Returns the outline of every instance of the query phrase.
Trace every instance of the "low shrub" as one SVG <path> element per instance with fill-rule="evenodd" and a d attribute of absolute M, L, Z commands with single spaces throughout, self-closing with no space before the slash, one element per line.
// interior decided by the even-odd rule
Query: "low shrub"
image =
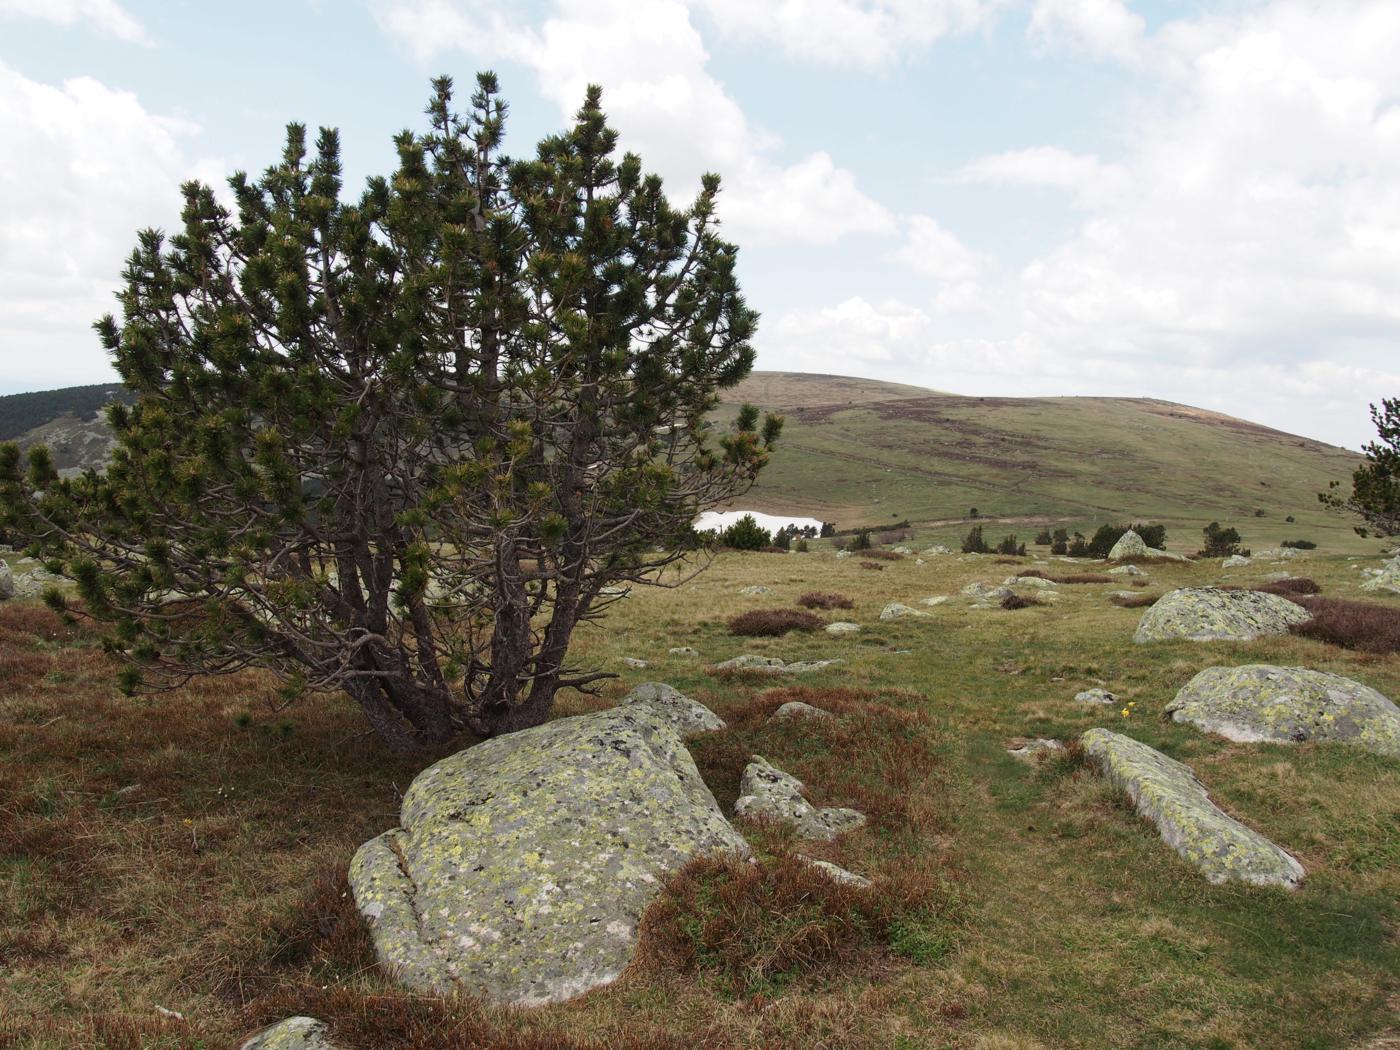
<path fill-rule="evenodd" d="M 1070 557 L 1077 558 L 1087 558 L 1092 556 L 1090 551 L 1088 542 L 1082 533 L 1076 532 L 1068 546 L 1065 553 Z"/>
<path fill-rule="evenodd" d="M 1400 608 L 1364 602 L 1310 595 L 1284 595 L 1312 613 L 1312 619 L 1290 628 L 1292 633 L 1350 649 L 1374 653 L 1400 653 Z"/>
<path fill-rule="evenodd" d="M 990 553 L 990 549 L 983 538 L 983 527 L 979 525 L 972 527 L 964 538 L 961 547 L 961 553 Z"/>
<path fill-rule="evenodd" d="M 1158 600 L 1161 595 L 1151 594 L 1132 595 L 1122 594 L 1115 594 L 1110 597 L 1110 601 L 1113 605 L 1126 608 L 1143 608 L 1153 606 Z"/>
<path fill-rule="evenodd" d="M 1292 540 L 1283 540 L 1280 545 L 1282 547 L 1303 550 L 1311 550 L 1316 549 L 1318 543 L 1304 539 L 1294 539 Z"/>
<path fill-rule="evenodd" d="M 1016 536 L 1013 534 L 1009 534 L 1000 541 L 996 549 L 996 552 L 1003 555 L 1012 555 L 1025 556 L 1026 552 L 1026 548 L 1024 543 L 1018 543 Z"/>
<path fill-rule="evenodd" d="M 883 571 L 886 567 L 878 562 L 868 561 L 863 561 L 859 563 L 861 568 L 876 571 Z"/>
<path fill-rule="evenodd" d="M 789 609 L 759 609 L 738 614 L 728 621 L 728 630 L 731 635 L 754 637 L 763 636 L 780 636 L 792 631 L 813 631 L 825 625 L 824 621 L 810 613 Z"/>
<path fill-rule="evenodd" d="M 721 545 L 737 550 L 757 551 L 772 546 L 773 538 L 769 531 L 761 527 L 752 515 L 746 514 L 718 534 L 718 541 Z"/>
<path fill-rule="evenodd" d="M 879 537 L 880 544 L 896 544 L 901 543 L 907 539 L 909 535 L 906 529 L 896 529 L 882 532 Z"/>
<path fill-rule="evenodd" d="M 865 551 L 870 549 L 872 545 L 870 534 L 868 529 L 861 529 L 856 532 L 848 545 L 848 549 L 855 551 Z"/>
<path fill-rule="evenodd" d="M 809 547 L 807 539 L 803 538 L 796 541 L 793 548 L 796 553 L 809 553 Z"/>
<path fill-rule="evenodd" d="M 1049 529 L 1041 529 L 1037 534 L 1034 540 L 1034 544 L 1038 546 L 1050 546 L 1053 542 L 1053 538 Z"/>
<path fill-rule="evenodd" d="M 1148 580 L 1138 578 L 1131 580 L 1131 586 L 1135 588 L 1145 588 L 1151 585 Z"/>
<path fill-rule="evenodd" d="M 854 600 L 842 594 L 831 592 L 809 592 L 797 598 L 797 604 L 809 609 L 849 609 L 854 607 Z"/>
<path fill-rule="evenodd" d="M 1001 602 L 1001 609 L 1013 610 L 1036 606 L 1042 606 L 1048 603 L 1036 597 L 1027 595 L 1021 595 L 1013 593 L 1006 596 Z"/>
<path fill-rule="evenodd" d="M 1197 556 L 1207 558 L 1222 558 L 1238 555 L 1249 556 L 1249 550 L 1241 547 L 1241 537 L 1237 529 L 1223 527 L 1217 522 L 1212 522 L 1203 528 L 1204 544 Z"/>
<path fill-rule="evenodd" d="M 1321 588 L 1312 578 L 1294 577 L 1275 581 L 1257 586 L 1251 589 L 1282 596 L 1305 595 L 1320 594 Z"/>

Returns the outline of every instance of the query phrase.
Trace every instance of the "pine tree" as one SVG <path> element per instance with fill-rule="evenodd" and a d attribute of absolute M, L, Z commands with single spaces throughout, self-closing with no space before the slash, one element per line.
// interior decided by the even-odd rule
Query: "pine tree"
<path fill-rule="evenodd" d="M 1392 398 L 1371 406 L 1371 416 L 1379 439 L 1362 447 L 1367 460 L 1353 472 L 1351 494 L 1345 498 L 1337 494 L 1340 483 L 1333 481 L 1328 492 L 1320 494 L 1319 498 L 1324 504 L 1360 515 L 1365 524 L 1354 529 L 1360 535 L 1386 537 L 1400 535 L 1400 398 Z"/>
<path fill-rule="evenodd" d="M 618 156 L 594 86 L 570 129 L 542 140 L 532 158 L 512 161 L 500 152 L 507 111 L 493 74 L 480 75 L 467 113 L 455 111 L 451 79 L 435 79 L 427 131 L 396 136 L 397 170 L 343 200 L 338 133 L 323 128 L 309 158 L 304 126 L 289 125 L 284 156 L 259 178 L 232 177 L 233 211 L 201 183 L 185 185 L 182 232 L 143 231 L 123 273 L 122 321 L 106 316 L 95 327 L 137 403 L 109 409 L 118 444 L 106 473 L 60 480 L 44 450 L 0 452 L 0 510 L 52 565 L 77 582 L 85 614 L 112 625 L 111 646 L 130 657 L 125 686 L 165 684 L 260 664 L 282 673 L 289 694 L 344 689 L 393 749 L 439 744 L 465 728 L 489 736 L 543 722 L 560 687 L 585 688 L 607 675 L 570 666 L 567 653 L 576 624 L 599 616 L 629 582 L 644 583 L 705 542 L 690 527 L 697 513 L 748 489 L 782 426 L 746 405 L 729 434 L 715 434 L 708 413 L 752 369 L 756 313 L 745 304 L 735 276 L 736 248 L 719 237 L 714 219 L 719 177 L 707 174 L 694 204 L 676 209 L 635 155 Z"/>

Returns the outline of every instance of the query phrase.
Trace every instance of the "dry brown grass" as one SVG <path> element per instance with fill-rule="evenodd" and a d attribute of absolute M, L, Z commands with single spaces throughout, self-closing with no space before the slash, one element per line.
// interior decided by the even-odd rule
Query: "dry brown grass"
<path fill-rule="evenodd" d="M 1001 608 L 1008 610 L 1017 610 L 1030 607 L 1043 606 L 1047 604 L 1044 600 L 1031 595 L 1008 594 L 1000 603 Z"/>
<path fill-rule="evenodd" d="M 894 551 L 875 549 L 870 549 L 861 553 L 865 558 L 883 561 L 901 561 L 905 556 Z"/>
<path fill-rule="evenodd" d="M 859 567 L 866 570 L 879 571 L 884 571 L 885 566 L 878 562 L 866 561 L 859 562 Z"/>
<path fill-rule="evenodd" d="M 796 600 L 798 605 L 808 609 L 820 609 L 824 610 L 839 609 L 849 609 L 854 607 L 854 601 L 845 595 L 832 592 L 813 591 L 803 594 Z"/>

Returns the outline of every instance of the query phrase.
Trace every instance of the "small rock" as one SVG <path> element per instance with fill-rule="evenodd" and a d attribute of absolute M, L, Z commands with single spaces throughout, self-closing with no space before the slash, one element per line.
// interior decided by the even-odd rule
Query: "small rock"
<path fill-rule="evenodd" d="M 852 622 L 840 621 L 829 623 L 824 629 L 826 633 L 836 635 L 854 633 L 861 631 L 860 625 Z"/>
<path fill-rule="evenodd" d="M 1030 576 L 1011 576 L 1006 579 L 1003 585 L 1009 587 L 1027 587 L 1039 589 L 1050 588 L 1054 586 L 1053 581 L 1042 577 Z"/>
<path fill-rule="evenodd" d="M 947 555 L 952 553 L 950 549 L 944 545 L 932 545 L 923 552 L 925 556 L 932 556 Z"/>
<path fill-rule="evenodd" d="M 648 667 L 647 661 L 632 657 L 623 657 L 621 662 L 629 668 L 638 669 L 644 669 Z"/>
<path fill-rule="evenodd" d="M 692 657 L 699 657 L 698 651 L 689 646 L 681 646 L 668 649 L 668 654 L 673 656 Z"/>
<path fill-rule="evenodd" d="M 1075 702 L 1090 704 L 1113 705 L 1119 703 L 1116 695 L 1103 688 L 1092 688 L 1075 694 Z"/>
<path fill-rule="evenodd" d="M 735 804 L 735 815 L 774 820 L 791 826 L 802 837 L 829 841 L 842 833 L 861 826 L 866 822 L 865 816 L 852 809 L 835 807 L 823 808 L 813 807 L 802 794 L 803 785 L 798 779 L 772 765 L 760 756 L 752 756 L 741 777 L 740 796 Z"/>
<path fill-rule="evenodd" d="M 796 719 L 830 719 L 834 717 L 832 713 L 823 709 L 798 701 L 790 701 L 781 705 L 771 717 L 770 721 L 784 721 Z"/>
<path fill-rule="evenodd" d="M 852 556 L 852 552 L 844 549 L 840 549 L 836 551 L 835 557 L 839 559 L 848 558 Z"/>
<path fill-rule="evenodd" d="M 862 888 L 870 886 L 871 882 L 868 878 L 858 875 L 830 862 L 813 858 L 800 854 L 794 854 L 797 858 L 810 866 L 820 870 L 838 883 Z"/>
<path fill-rule="evenodd" d="M 1222 567 L 1227 569 L 1245 567 L 1252 563 L 1252 559 L 1248 557 L 1240 555 L 1233 555 L 1222 560 Z"/>
<path fill-rule="evenodd" d="M 745 595 L 765 595 L 771 593 L 771 589 L 763 585 L 751 585 L 741 589 L 739 593 Z"/>
<path fill-rule="evenodd" d="M 885 621 L 913 617 L 925 617 L 930 615 L 898 602 L 891 602 L 880 612 L 879 619 Z"/>
<path fill-rule="evenodd" d="M 926 597 L 920 600 L 920 604 L 927 606 L 934 607 L 947 603 L 950 599 L 948 596 L 944 595 Z"/>
<path fill-rule="evenodd" d="M 263 1030 L 240 1045 L 239 1050 L 335 1050 L 335 1046 L 326 1040 L 326 1025 L 315 1018 L 299 1016 L 286 1019 Z"/>
<path fill-rule="evenodd" d="M 795 674 L 818 670 L 845 662 L 840 659 L 829 659 L 813 661 L 798 661 L 787 663 L 777 658 L 746 654 L 715 665 L 714 670 L 745 670 L 776 674 Z"/>
<path fill-rule="evenodd" d="M 1081 739 L 1085 752 L 1105 778 L 1131 798 L 1138 813 L 1156 825 L 1161 837 L 1213 884 L 1235 880 L 1257 885 L 1273 885 L 1294 889 L 1306 874 L 1297 860 L 1264 836 L 1233 819 L 1215 805 L 1190 768 L 1137 741 L 1099 727 L 1086 732 Z"/>
<path fill-rule="evenodd" d="M 1118 567 L 1108 570 L 1109 574 L 1114 575 L 1145 576 L 1145 571 L 1135 565 L 1130 564 Z"/>
<path fill-rule="evenodd" d="M 726 727 L 726 723 L 708 708 L 683 694 L 668 684 L 653 682 L 639 685 L 624 697 L 622 704 L 648 704 L 683 737 L 721 730 Z"/>
<path fill-rule="evenodd" d="M 8 563 L 0 558 L 0 600 L 11 598 L 15 593 L 15 583 L 12 571 Z"/>
<path fill-rule="evenodd" d="M 1028 741 L 1014 748 L 1007 749 L 1009 755 L 1025 761 L 1030 761 L 1047 752 L 1064 751 L 1064 745 L 1061 741 L 1054 739 L 1037 738 Z"/>
<path fill-rule="evenodd" d="M 893 548 L 891 552 L 902 555 L 913 555 L 915 552 L 910 548 L 906 546 L 897 546 Z"/>
<path fill-rule="evenodd" d="M 964 587 L 961 592 L 964 596 L 969 597 L 979 602 L 990 603 L 999 602 L 1013 593 L 1009 587 L 1003 586 L 995 586 L 979 582 L 973 582 Z"/>

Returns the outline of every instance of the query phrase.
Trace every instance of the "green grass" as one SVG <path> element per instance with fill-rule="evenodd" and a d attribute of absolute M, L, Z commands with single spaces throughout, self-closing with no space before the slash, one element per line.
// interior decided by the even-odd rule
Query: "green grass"
<path fill-rule="evenodd" d="M 668 681 L 727 717 L 731 729 L 693 744 L 699 767 L 724 807 L 732 806 L 743 761 L 755 749 L 805 779 L 816 803 L 866 809 L 872 824 L 825 848 L 794 842 L 774 828 L 747 827 L 773 879 L 738 892 L 719 874 L 703 899 L 681 895 L 686 933 L 699 962 L 684 963 L 644 941 L 645 964 L 580 1002 L 521 1014 L 405 995 L 378 973 L 342 881 L 350 852 L 393 822 L 399 793 L 432 755 L 406 762 L 383 753 L 350 707 L 335 698 L 274 711 L 276 684 L 257 674 L 194 684 L 181 692 L 127 700 L 111 686 L 109 662 L 82 634 L 62 630 L 33 605 L 0 605 L 0 1036 L 21 1047 L 223 1047 L 264 1022 L 302 1011 L 330 1020 L 345 1046 L 960 1047 L 1365 1047 L 1400 1028 L 1400 764 L 1334 745 L 1238 745 L 1162 720 L 1162 707 L 1196 671 L 1221 661 L 1296 664 L 1339 672 L 1400 698 L 1400 656 L 1359 654 L 1296 636 L 1216 644 L 1130 642 L 1141 611 L 1112 607 L 1101 584 L 1062 586 L 1058 604 L 1017 610 L 973 610 L 958 596 L 923 619 L 879 622 L 879 609 L 1012 574 L 990 557 L 903 559 L 874 574 L 818 544 L 811 555 L 727 554 L 681 590 L 640 589 L 577 643 L 579 662 L 620 672 L 600 698 L 562 697 L 561 715 L 612 703 L 639 681 Z M 1101 723 L 1189 763 L 1220 805 L 1296 854 L 1309 872 L 1297 893 L 1207 884 L 1071 754 L 1029 766 L 1005 754 L 1015 737 L 1070 738 Z M 822 615 L 863 624 L 856 636 L 731 637 L 726 621 L 747 609 L 790 606 L 812 589 L 850 595 L 855 607 Z M 799 849 L 892 884 L 920 876 L 875 910 L 843 897 L 815 906 L 782 858 Z M 746 652 L 847 662 L 794 681 L 710 674 L 708 665 Z M 1148 566 L 1154 590 L 1220 581 L 1247 584 L 1278 567 L 1260 564 L 1228 575 L 1214 562 Z M 1288 564 L 1336 597 L 1359 597 L 1357 562 L 1319 550 Z M 842 715 L 829 727 L 767 727 L 765 715 L 795 687 Z M 1135 703 L 1132 716 L 1073 703 L 1074 693 L 1098 684 Z M 759 922 L 737 922 L 767 899 L 778 901 Z M 185 1013 L 185 1023 L 158 1019 L 156 1004 Z M 679 644 L 694 645 L 701 659 L 667 655 Z M 648 670 L 626 669 L 624 655 L 648 659 Z M 740 596 L 754 582 L 772 593 Z"/>

